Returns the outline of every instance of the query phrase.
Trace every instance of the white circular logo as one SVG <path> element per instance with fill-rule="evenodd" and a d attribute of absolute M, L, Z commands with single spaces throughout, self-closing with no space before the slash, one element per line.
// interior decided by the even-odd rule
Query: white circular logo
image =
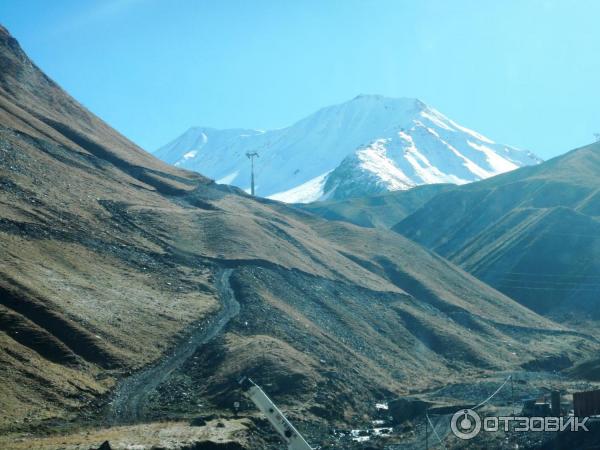
<path fill-rule="evenodd" d="M 479 415 L 474 411 L 470 409 L 456 411 L 451 420 L 451 429 L 454 435 L 461 439 L 468 440 L 474 438 L 481 431 L 481 420 Z"/>

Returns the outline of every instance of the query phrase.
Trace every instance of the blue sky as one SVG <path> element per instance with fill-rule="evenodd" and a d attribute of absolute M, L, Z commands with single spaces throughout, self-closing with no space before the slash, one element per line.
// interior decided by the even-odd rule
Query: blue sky
<path fill-rule="evenodd" d="M 547 158 L 592 141 L 594 132 L 600 132 L 600 55 L 600 0 L 511 0 L 377 0 L 239 0 L 1 0 L 0 19 L 39 66 L 83 104 L 142 147 L 153 151 L 195 124 L 218 127 L 279 128 L 292 123 L 320 107 L 348 100 L 361 93 L 416 97 L 460 123 L 501 142 L 527 148 Z"/>

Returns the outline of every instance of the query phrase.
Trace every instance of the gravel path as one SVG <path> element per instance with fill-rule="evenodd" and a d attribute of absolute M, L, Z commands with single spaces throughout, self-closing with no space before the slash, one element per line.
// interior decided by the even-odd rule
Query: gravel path
<path fill-rule="evenodd" d="M 158 363 L 132 375 L 122 380 L 117 386 L 109 413 L 109 418 L 114 424 L 129 423 L 140 421 L 144 418 L 145 410 L 150 395 L 193 355 L 198 347 L 210 341 L 218 335 L 231 319 L 239 313 L 240 306 L 230 285 L 230 279 L 233 269 L 224 269 L 217 276 L 217 287 L 222 307 L 216 315 L 192 329 L 187 339 L 181 342 L 166 356 Z"/>

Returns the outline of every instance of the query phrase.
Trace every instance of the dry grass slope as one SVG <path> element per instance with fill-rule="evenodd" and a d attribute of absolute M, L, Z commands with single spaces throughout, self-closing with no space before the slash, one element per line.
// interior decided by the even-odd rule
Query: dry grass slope
<path fill-rule="evenodd" d="M 199 175 L 166 166 L 132 144 L 78 104 L 34 66 L 5 29 L 0 29 L 0 338 L 1 433 L 60 430 L 68 423 L 100 422 L 103 404 L 118 380 L 155 361 L 188 336 L 191 325 L 205 326 L 220 306 L 214 277 L 224 268 L 234 269 L 232 280 L 241 311 L 214 340 L 203 347 L 154 394 L 147 410 L 161 417 L 188 417 L 200 412 L 226 415 L 233 397 L 239 396 L 234 379 L 244 372 L 263 382 L 286 409 L 325 421 L 344 422 L 368 414 L 374 401 L 456 376 L 467 377 L 483 368 L 514 368 L 542 355 L 558 355 L 575 346 L 581 358 L 595 348 L 593 342 L 524 308 L 447 261 L 393 232 L 330 222 L 280 203 L 251 198 L 238 190 L 216 185 Z M 497 346 L 499 341 L 511 343 L 512 350 Z"/>
<path fill-rule="evenodd" d="M 539 313 L 562 320 L 577 326 L 595 328 L 594 322 L 600 319 L 600 213 L 600 144 L 597 143 L 571 152 L 535 167 L 526 168 L 439 194 L 394 227 L 396 231 L 448 258 L 479 278 Z"/>

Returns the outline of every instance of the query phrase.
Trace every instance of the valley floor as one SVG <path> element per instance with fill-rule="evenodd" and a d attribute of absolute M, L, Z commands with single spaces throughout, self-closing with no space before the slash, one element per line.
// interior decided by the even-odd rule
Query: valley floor
<path fill-rule="evenodd" d="M 232 420 L 214 420 L 203 426 L 191 426 L 186 422 L 156 422 L 144 424 L 95 429 L 84 429 L 70 434 L 39 437 L 33 437 L 25 435 L 0 437 L 0 448 L 7 450 L 86 450 L 98 448 L 103 442 L 108 441 L 112 450 L 119 449 L 139 450 L 152 448 L 171 449 L 186 449 L 194 446 L 215 444 L 219 446 L 213 448 L 234 449 L 243 449 L 248 443 L 246 438 L 250 424 L 247 419 L 236 419 Z"/>
<path fill-rule="evenodd" d="M 525 398 L 548 398 L 550 388 L 562 391 L 562 403 L 566 413 L 572 404 L 572 392 L 582 391 L 600 388 L 600 383 L 568 380 L 557 372 L 524 371 L 513 373 L 506 372 L 486 373 L 482 371 L 475 377 L 437 386 L 410 395 L 411 400 L 416 398 L 429 403 L 429 424 L 422 413 L 415 413 L 407 420 L 400 423 L 390 418 L 406 411 L 393 411 L 393 399 L 389 399 L 389 410 L 377 410 L 374 404 L 372 415 L 361 418 L 351 427 L 303 418 L 298 412 L 286 410 L 292 420 L 313 446 L 323 449 L 410 449 L 441 448 L 440 440 L 447 449 L 472 448 L 513 448 L 516 443 L 527 449 L 551 449 L 554 441 L 562 439 L 584 439 L 580 436 L 566 436 L 553 433 L 483 433 L 468 444 L 453 436 L 450 429 L 450 421 L 454 411 L 481 403 L 486 403 L 479 411 L 482 415 L 491 416 L 519 415 Z M 123 426 L 99 426 L 97 421 L 64 424 L 49 435 L 11 434 L 0 437 L 0 448 L 7 450 L 86 450 L 99 448 L 104 441 L 108 441 L 112 449 L 145 450 L 161 449 L 178 450 L 205 449 L 273 449 L 281 449 L 281 442 L 258 411 L 243 410 L 238 418 L 230 411 L 213 411 L 208 415 L 198 416 L 196 411 L 189 410 L 178 419 L 165 419 Z M 392 433 L 375 436 L 374 428 L 389 428 Z M 595 439 L 596 424 L 593 431 L 586 439 Z M 382 404 L 388 405 L 387 399 L 382 399 Z"/>

